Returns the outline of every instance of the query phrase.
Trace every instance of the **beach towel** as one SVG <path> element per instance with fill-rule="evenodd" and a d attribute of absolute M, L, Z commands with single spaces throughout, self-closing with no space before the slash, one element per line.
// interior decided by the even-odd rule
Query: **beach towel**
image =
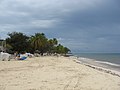
<path fill-rule="evenodd" d="M 28 58 L 24 56 L 19 59 L 20 60 L 24 60 Z"/>

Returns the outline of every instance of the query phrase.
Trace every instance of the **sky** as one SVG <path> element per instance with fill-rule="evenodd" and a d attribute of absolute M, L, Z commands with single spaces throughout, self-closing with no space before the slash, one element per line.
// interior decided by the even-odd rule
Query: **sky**
<path fill-rule="evenodd" d="M 119 43 L 120 37 L 120 0 L 0 0 L 0 38 L 3 39 L 7 38 L 8 36 L 7 37 L 8 32 L 12 32 L 16 31 L 18 32 L 22 32 L 28 35 L 33 35 L 33 34 L 38 32 L 43 33 L 49 38 L 57 38 L 59 42 L 65 46 L 70 48 L 72 52 L 120 52 L 120 41 Z"/>

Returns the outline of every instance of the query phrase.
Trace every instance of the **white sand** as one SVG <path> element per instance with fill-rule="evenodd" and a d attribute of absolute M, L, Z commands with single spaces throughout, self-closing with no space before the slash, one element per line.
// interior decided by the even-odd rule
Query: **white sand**
<path fill-rule="evenodd" d="M 56 57 L 41 57 L 37 58 L 33 58 L 23 61 L 0 61 L 0 90 L 120 90 L 120 77 L 116 76 L 103 72 L 96 70 L 81 64 L 76 63 L 74 58 Z"/>

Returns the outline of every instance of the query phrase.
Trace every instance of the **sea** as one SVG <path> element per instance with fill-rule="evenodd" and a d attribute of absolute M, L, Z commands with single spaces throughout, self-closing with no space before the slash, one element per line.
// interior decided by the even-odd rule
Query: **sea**
<path fill-rule="evenodd" d="M 120 73 L 120 53 L 74 53 L 73 55 L 79 58 L 77 59 L 79 60 L 83 63 L 85 63 L 93 65 L 100 67 L 101 67 L 112 70 L 119 71 Z"/>

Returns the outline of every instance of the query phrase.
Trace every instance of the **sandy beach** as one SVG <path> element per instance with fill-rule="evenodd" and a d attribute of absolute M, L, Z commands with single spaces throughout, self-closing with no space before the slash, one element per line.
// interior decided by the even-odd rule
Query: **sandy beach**
<path fill-rule="evenodd" d="M 60 57 L 50 56 L 46 56 L 44 57 L 38 57 L 30 58 L 26 60 L 22 61 L 14 61 L 16 60 L 10 61 L 0 61 L 0 90 L 120 90 L 120 77 L 104 72 L 100 71 L 96 69 L 91 68 L 88 66 L 78 63 L 77 62 L 76 58 L 70 57 Z"/>

